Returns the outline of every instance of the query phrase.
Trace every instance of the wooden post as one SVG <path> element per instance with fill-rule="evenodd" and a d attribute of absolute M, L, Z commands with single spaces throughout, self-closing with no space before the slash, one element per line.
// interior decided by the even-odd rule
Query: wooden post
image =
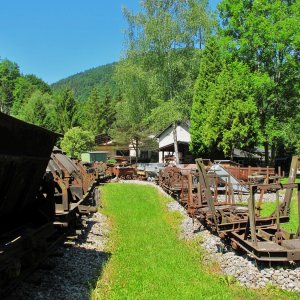
<path fill-rule="evenodd" d="M 177 135 L 177 131 L 176 129 L 177 125 L 175 121 L 173 124 L 173 136 L 174 148 L 175 156 L 176 164 L 179 164 L 179 155 L 178 148 Z"/>
<path fill-rule="evenodd" d="M 296 178 L 298 162 L 299 160 L 298 156 L 293 156 L 291 164 L 289 176 L 288 181 L 288 183 L 294 183 Z M 285 193 L 284 201 L 285 205 L 284 211 L 284 215 L 287 215 L 290 207 L 290 204 L 292 196 L 293 189 L 287 189 Z"/>

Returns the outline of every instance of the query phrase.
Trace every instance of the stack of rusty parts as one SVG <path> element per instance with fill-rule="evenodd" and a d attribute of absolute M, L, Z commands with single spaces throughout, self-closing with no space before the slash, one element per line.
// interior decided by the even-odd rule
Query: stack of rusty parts
<path fill-rule="evenodd" d="M 300 215 L 300 197 L 299 193 L 300 185 L 295 183 L 297 167 L 299 161 L 299 157 L 293 157 L 290 172 L 289 179 L 287 184 L 274 183 L 254 184 L 249 184 L 250 195 L 247 206 L 241 205 L 237 205 L 233 197 L 220 200 L 211 184 L 215 179 L 208 176 L 206 172 L 205 167 L 201 159 L 197 159 L 198 174 L 189 173 L 188 178 L 188 186 L 187 209 L 189 214 L 194 217 L 199 219 L 204 225 L 224 239 L 231 242 L 232 248 L 239 248 L 244 250 L 260 261 L 296 261 L 300 260 L 300 223 L 296 235 L 282 229 L 281 224 L 289 222 L 289 216 L 291 199 L 293 189 L 297 188 L 298 192 L 299 209 L 298 214 Z M 255 195 L 258 190 L 262 194 L 267 191 L 272 191 L 276 193 L 276 209 L 269 217 L 260 217 L 260 209 L 263 199 L 262 195 L 257 202 L 255 199 Z M 281 204 L 279 200 L 279 190 L 285 190 L 285 197 Z M 192 178 L 198 176 L 198 184 L 196 189 L 195 184 L 196 180 Z"/>
<path fill-rule="evenodd" d="M 182 185 L 182 176 L 181 169 L 176 166 L 168 166 L 159 171 L 158 180 L 157 178 L 158 183 L 165 191 L 171 195 L 175 196 L 177 198 L 179 195 L 181 191 Z"/>
<path fill-rule="evenodd" d="M 137 171 L 136 167 L 133 166 L 128 164 L 123 164 L 115 166 L 115 174 L 114 174 L 117 178 L 125 180 L 125 179 L 129 180 L 138 178 L 137 177 Z"/>
<path fill-rule="evenodd" d="M 193 191 L 197 188 L 198 179 L 194 176 L 197 172 L 197 164 L 178 164 L 175 166 L 168 166 L 160 170 L 156 179 L 157 184 L 161 186 L 166 192 L 173 196 L 180 201 L 183 206 L 186 206 L 187 202 L 188 192 L 188 178 L 189 174 L 194 174 L 192 175 L 193 181 Z M 206 159 L 208 160 L 204 160 L 205 165 L 205 169 L 208 170 L 212 164 L 210 160 Z"/>
<path fill-rule="evenodd" d="M 97 183 L 95 172 L 87 172 L 86 166 L 83 166 L 81 162 L 77 160 L 72 160 L 68 157 L 58 148 L 54 148 L 47 169 L 47 173 L 52 174 L 54 180 L 55 190 L 54 198 L 56 218 L 55 225 L 62 227 L 68 227 L 73 223 L 78 221 L 78 216 L 86 215 L 97 210 L 97 206 L 99 203 L 99 191 L 96 187 Z"/>
<path fill-rule="evenodd" d="M 97 162 L 97 161 L 93 163 L 92 167 L 94 171 L 94 174 L 95 178 L 99 183 L 104 182 L 109 178 L 111 177 L 111 174 L 108 170 L 108 164 L 103 162 Z"/>

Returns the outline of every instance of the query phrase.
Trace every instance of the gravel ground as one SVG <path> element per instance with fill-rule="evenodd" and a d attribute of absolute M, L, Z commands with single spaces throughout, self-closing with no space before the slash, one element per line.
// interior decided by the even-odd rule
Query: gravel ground
<path fill-rule="evenodd" d="M 102 268 L 111 255 L 104 251 L 108 238 L 109 232 L 109 226 L 106 217 L 98 212 L 88 219 L 86 229 L 82 236 L 72 245 L 59 248 L 54 256 L 49 257 L 35 273 L 18 287 L 8 299 L 19 300 L 54 300 L 82 300 L 89 299 L 90 290 L 94 288 L 97 280 L 101 274 Z M 254 288 L 263 287 L 270 284 L 289 290 L 300 291 L 300 264 L 295 264 L 272 267 L 259 265 L 253 260 L 246 255 L 242 256 L 237 254 L 230 249 L 225 248 L 219 237 L 213 235 L 207 230 L 197 221 L 193 222 L 191 218 L 187 215 L 185 210 L 177 201 L 171 201 L 168 206 L 169 211 L 180 211 L 184 217 L 181 227 L 181 234 L 183 239 L 193 239 L 200 235 L 201 245 L 205 250 L 204 260 L 211 261 L 217 261 L 220 266 L 222 274 L 227 275 L 231 275 L 243 285 Z M 165 192 L 158 186 L 146 181 L 132 181 L 118 181 L 124 183 L 135 183 L 147 185 L 152 185 L 165 194 Z M 274 195 L 267 194 L 268 199 L 271 201 L 275 200 Z M 248 196 L 244 196 L 246 201 Z"/>
<path fill-rule="evenodd" d="M 97 280 L 101 273 L 102 268 L 109 258 L 110 254 L 104 251 L 106 242 L 108 241 L 109 227 L 106 217 L 97 211 L 88 219 L 84 233 L 75 241 L 74 245 L 65 246 L 61 247 L 56 251 L 56 255 L 49 257 L 35 273 L 19 286 L 9 298 L 16 300 L 36 300 L 40 299 L 47 300 L 72 300 L 81 300 L 90 299 L 90 290 L 94 288 Z"/>
<path fill-rule="evenodd" d="M 186 213 L 182 206 L 176 201 L 169 202 L 168 209 L 171 211 L 179 211 L 183 214 L 184 218 L 181 225 L 181 237 L 185 239 L 192 239 L 199 236 L 201 241 L 201 247 L 205 249 L 204 260 L 207 261 L 216 261 L 220 266 L 222 275 L 231 275 L 236 280 L 246 287 L 255 288 L 264 287 L 268 285 L 272 285 L 287 290 L 300 292 L 300 263 L 283 264 L 279 264 L 271 266 L 267 264 L 257 264 L 255 260 L 248 257 L 248 255 L 239 255 L 229 247 L 225 247 L 220 238 L 212 234 L 201 225 L 197 220 L 193 221 Z"/>

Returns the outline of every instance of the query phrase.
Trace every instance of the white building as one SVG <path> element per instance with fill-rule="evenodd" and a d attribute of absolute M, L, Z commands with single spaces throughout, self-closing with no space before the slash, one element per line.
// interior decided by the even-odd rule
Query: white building
<path fill-rule="evenodd" d="M 185 122 L 178 122 L 176 126 L 177 144 L 178 144 L 179 158 L 180 163 L 189 163 L 193 161 L 193 157 L 189 151 L 189 144 L 191 140 L 189 130 L 189 124 Z M 175 155 L 174 145 L 173 130 L 173 124 L 171 124 L 155 136 L 158 140 L 159 146 L 159 163 L 164 163 L 166 158 Z"/>

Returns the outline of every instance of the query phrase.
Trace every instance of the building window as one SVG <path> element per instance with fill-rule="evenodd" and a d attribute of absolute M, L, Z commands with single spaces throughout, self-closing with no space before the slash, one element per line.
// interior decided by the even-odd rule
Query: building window
<path fill-rule="evenodd" d="M 141 151 L 140 156 L 141 159 L 148 159 L 148 151 Z"/>

